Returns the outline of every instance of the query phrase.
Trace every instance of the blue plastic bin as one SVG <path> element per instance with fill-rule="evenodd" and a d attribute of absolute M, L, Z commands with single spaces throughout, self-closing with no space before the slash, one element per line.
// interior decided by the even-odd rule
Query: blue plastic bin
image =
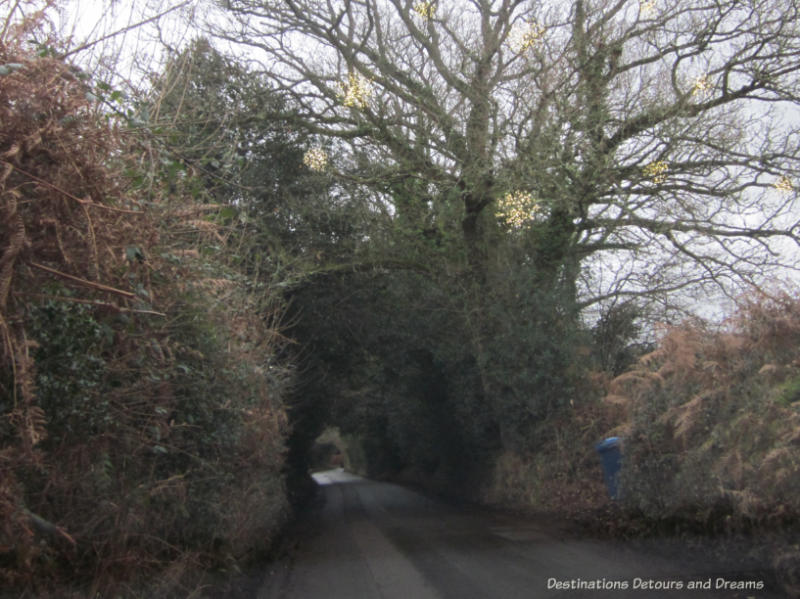
<path fill-rule="evenodd" d="M 611 499 L 616 500 L 619 496 L 619 474 L 621 466 L 621 440 L 617 437 L 611 437 L 606 439 L 597 445 L 596 449 L 600 456 L 603 464 L 605 482 Z"/>

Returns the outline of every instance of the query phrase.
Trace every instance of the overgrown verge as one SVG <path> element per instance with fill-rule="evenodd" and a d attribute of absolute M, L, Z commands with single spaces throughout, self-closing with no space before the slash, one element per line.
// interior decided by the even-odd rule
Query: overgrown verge
<path fill-rule="evenodd" d="M 608 503 L 608 492 L 604 485 L 602 468 L 594 446 L 622 417 L 622 408 L 614 404 L 597 401 L 590 401 L 579 406 L 564 408 L 539 426 L 537 436 L 540 440 L 538 451 L 527 453 L 504 451 L 496 459 L 492 476 L 482 490 L 481 501 L 494 505 L 548 514 L 567 519 L 583 519 Z"/>
<path fill-rule="evenodd" d="M 275 358 L 282 340 L 272 324 L 282 311 L 276 297 L 218 257 L 226 242 L 213 221 L 219 206 L 197 206 L 159 174 L 160 157 L 119 124 L 103 115 L 83 76 L 44 50 L 37 55 L 23 49 L 17 38 L 7 34 L 0 45 L 0 352 L 0 577 L 13 596 L 198 596 L 202 580 L 196 572 L 229 569 L 270 543 L 287 512 L 283 475 L 286 417 L 282 399 L 290 374 Z"/>
<path fill-rule="evenodd" d="M 629 516 L 626 528 L 663 531 L 667 530 L 687 534 L 718 534 L 727 537 L 743 535 L 752 539 L 750 553 L 774 570 L 787 592 L 794 595 L 800 592 L 800 551 L 795 543 L 800 505 L 800 349 L 800 299 L 786 294 L 755 297 L 745 302 L 722 330 L 713 330 L 703 323 L 692 323 L 669 330 L 655 351 L 642 357 L 635 368 L 612 381 L 611 392 L 629 405 L 630 417 L 624 429 L 623 468 L 621 472 L 622 504 Z"/>
<path fill-rule="evenodd" d="M 602 533 L 636 537 L 668 535 L 686 542 L 717 536 L 722 555 L 745 538 L 748 559 L 775 573 L 789 592 L 800 592 L 800 553 L 795 543 L 800 505 L 800 330 L 800 298 L 785 294 L 763 294 L 742 302 L 737 312 L 719 327 L 695 320 L 665 330 L 657 347 L 612 380 L 597 374 L 602 399 L 566 410 L 540 428 L 541 445 L 535 454 L 503 453 L 496 462 L 494 478 L 485 490 L 485 501 L 566 517 Z M 622 463 L 619 500 L 612 503 L 602 482 L 603 471 L 594 445 L 612 434 L 622 439 Z"/>
<path fill-rule="evenodd" d="M 612 381 L 611 392 L 630 405 L 630 419 L 626 427 L 622 478 L 626 504 L 652 518 L 685 520 L 703 527 L 728 529 L 781 526 L 795 520 L 800 511 L 800 481 L 797 477 L 800 454 L 800 302 L 787 294 L 774 297 L 765 296 L 746 302 L 722 330 L 712 330 L 702 323 L 692 323 L 669 330 L 655 351 L 642 357 L 634 368 Z"/>

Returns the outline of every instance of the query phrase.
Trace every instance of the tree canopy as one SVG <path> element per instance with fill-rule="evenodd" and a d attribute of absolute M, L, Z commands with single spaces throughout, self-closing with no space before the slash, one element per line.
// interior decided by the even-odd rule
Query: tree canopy
<path fill-rule="evenodd" d="M 578 305 L 585 306 L 614 294 L 642 295 L 713 284 L 731 293 L 744 281 L 752 282 L 773 266 L 795 266 L 781 240 L 787 240 L 794 252 L 797 237 L 792 213 L 798 172 L 796 116 L 800 51 L 796 1 L 784 0 L 661 2 L 575 0 L 571 4 L 521 1 L 417 2 L 398 0 L 262 2 L 233 0 L 224 3 L 229 20 L 216 34 L 257 50 L 265 75 L 298 106 L 297 123 L 317 135 L 341 140 L 342 150 L 330 166 L 365 183 L 419 182 L 411 199 L 380 195 L 375 202 L 389 202 L 399 214 L 411 208 L 431 221 L 446 216 L 456 221 L 473 271 L 489 269 L 498 231 L 519 238 L 540 274 L 578 284 Z"/>
<path fill-rule="evenodd" d="M 323 372 L 343 370 L 341 398 L 365 395 L 368 389 L 397 389 L 392 377 L 410 382 L 421 368 L 439 391 L 461 430 L 505 447 L 531 447 L 536 423 L 586 393 L 578 390 L 588 345 L 617 372 L 632 358 L 625 350 L 637 316 L 648 303 L 674 308 L 719 292 L 734 295 L 797 263 L 796 181 L 799 175 L 797 113 L 800 41 L 795 0 L 695 0 L 677 5 L 652 0 L 494 1 L 341 0 L 337 2 L 225 0 L 211 26 L 217 39 L 245 48 L 262 75 L 294 107 L 288 122 L 317 140 L 307 155 L 307 165 L 360 188 L 381 225 L 366 233 L 371 251 L 346 266 L 347 282 L 313 281 L 295 297 L 310 319 L 304 326 L 318 348 L 347 344 L 352 350 L 345 365 L 330 355 Z M 590 308 L 602 314 L 591 335 L 580 315 Z M 382 412 L 389 422 L 399 420 L 390 398 Z M 615 306 L 624 306 L 626 326 L 616 327 Z"/>

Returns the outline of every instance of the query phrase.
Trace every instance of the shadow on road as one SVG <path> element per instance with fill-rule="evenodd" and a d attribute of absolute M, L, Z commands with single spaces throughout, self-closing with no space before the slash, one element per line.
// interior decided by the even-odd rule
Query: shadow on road
<path fill-rule="evenodd" d="M 361 598 L 404 599 L 461 599 L 567 597 L 577 599 L 586 597 L 633 598 L 776 599 L 783 596 L 758 568 L 743 571 L 741 563 L 725 564 L 711 558 L 713 551 L 676 551 L 675 544 L 654 538 L 646 542 L 626 542 L 588 538 L 533 519 L 468 507 L 454 507 L 398 485 L 364 479 L 339 469 L 313 474 L 321 493 L 317 507 L 305 517 L 291 555 L 273 567 L 258 595 L 259 599 Z"/>

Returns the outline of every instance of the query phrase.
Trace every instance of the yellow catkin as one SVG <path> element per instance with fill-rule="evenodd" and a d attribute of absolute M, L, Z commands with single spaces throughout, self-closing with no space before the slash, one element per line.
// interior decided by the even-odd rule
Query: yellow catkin
<path fill-rule="evenodd" d="M 669 168 L 668 164 L 663 161 L 655 161 L 644 166 L 643 170 L 643 174 L 649 178 L 655 183 L 662 183 L 666 181 Z"/>
<path fill-rule="evenodd" d="M 776 183 L 773 184 L 773 187 L 778 190 L 785 193 L 790 193 L 794 191 L 794 187 L 792 181 L 786 176 L 781 176 Z"/>
<path fill-rule="evenodd" d="M 364 109 L 367 105 L 372 94 L 372 86 L 371 81 L 359 74 L 351 72 L 348 76 L 348 83 L 340 83 L 341 91 L 340 95 L 344 105 L 348 107 Z"/>
<path fill-rule="evenodd" d="M 311 170 L 319 172 L 323 171 L 326 167 L 328 163 L 328 155 L 321 147 L 312 147 L 304 154 L 303 163 Z"/>
<path fill-rule="evenodd" d="M 413 11 L 418 15 L 424 19 L 428 20 L 434 18 L 435 14 L 435 7 L 434 2 L 426 1 L 416 3 L 413 7 Z"/>
<path fill-rule="evenodd" d="M 706 74 L 696 78 L 693 87 L 692 91 L 692 95 L 703 95 L 709 93 L 713 88 L 713 86 L 709 80 L 708 75 Z"/>
<path fill-rule="evenodd" d="M 497 217 L 508 226 L 513 229 L 520 229 L 532 222 L 536 215 L 541 209 L 535 198 L 528 192 L 517 190 L 506 194 L 498 200 L 498 209 L 496 213 Z"/>
<path fill-rule="evenodd" d="M 513 25 L 506 42 L 510 49 L 514 52 L 520 54 L 537 45 L 543 42 L 545 30 L 536 20 L 530 20 L 522 23 L 517 23 Z"/>

